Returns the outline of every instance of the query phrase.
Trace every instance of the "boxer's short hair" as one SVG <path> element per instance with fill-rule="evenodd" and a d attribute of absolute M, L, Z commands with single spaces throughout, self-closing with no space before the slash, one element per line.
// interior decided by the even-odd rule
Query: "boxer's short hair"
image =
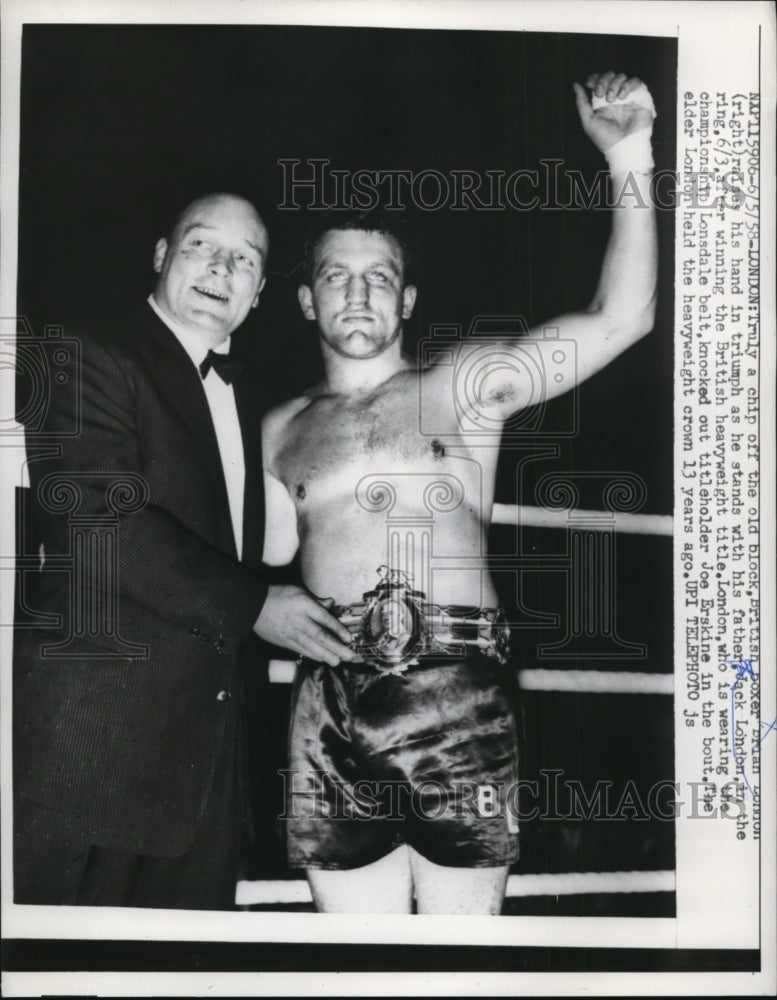
<path fill-rule="evenodd" d="M 312 286 L 318 250 L 323 239 L 329 232 L 353 230 L 378 233 L 392 240 L 400 251 L 403 267 L 403 281 L 405 286 L 414 283 L 415 259 L 410 247 L 407 233 L 408 227 L 407 221 L 401 214 L 380 208 L 355 211 L 332 210 L 318 214 L 308 229 L 304 247 L 303 274 L 305 283 Z"/>

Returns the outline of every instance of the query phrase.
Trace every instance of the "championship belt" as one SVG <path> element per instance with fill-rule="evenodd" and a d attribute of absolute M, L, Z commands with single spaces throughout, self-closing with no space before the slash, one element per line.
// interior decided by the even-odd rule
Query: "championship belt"
<path fill-rule="evenodd" d="M 509 656 L 509 629 L 502 609 L 483 608 L 464 606 L 441 606 L 429 603 L 424 592 L 411 589 L 412 576 L 402 571 L 382 566 L 377 570 L 381 581 L 375 589 L 364 594 L 363 601 L 344 607 L 334 607 L 333 612 L 355 637 L 351 647 L 365 663 L 381 673 L 398 674 L 419 663 L 419 656 L 445 656 L 461 658 L 474 649 L 503 664 Z"/>

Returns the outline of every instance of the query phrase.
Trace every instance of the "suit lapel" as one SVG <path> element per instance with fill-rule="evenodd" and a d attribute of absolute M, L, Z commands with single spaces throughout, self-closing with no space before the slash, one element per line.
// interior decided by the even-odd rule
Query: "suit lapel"
<path fill-rule="evenodd" d="M 204 463 L 217 485 L 222 509 L 220 514 L 229 526 L 229 508 L 222 464 L 213 422 L 200 375 L 186 352 L 175 336 L 147 304 L 138 316 L 145 333 L 138 338 L 137 348 L 153 380 L 164 397 L 190 430 L 196 441 Z"/>
<path fill-rule="evenodd" d="M 255 568 L 260 568 L 262 560 L 264 535 L 264 492 L 261 441 L 262 406 L 255 381 L 251 379 L 250 373 L 244 372 L 235 382 L 235 397 L 242 434 L 245 465 L 245 481 L 243 527 L 243 561 Z"/>
<path fill-rule="evenodd" d="M 234 544 L 226 486 L 217 439 L 201 378 L 182 345 L 147 304 L 140 314 L 140 322 L 146 334 L 138 339 L 138 348 L 149 371 L 163 394 L 195 436 L 204 460 L 218 488 L 222 510 L 219 515 L 227 530 L 228 546 L 234 553 Z M 245 469 L 242 561 L 257 569 L 261 567 L 264 541 L 265 515 L 261 439 L 261 425 L 264 408 L 261 389 L 248 369 L 234 383 L 235 399 L 242 435 Z"/>

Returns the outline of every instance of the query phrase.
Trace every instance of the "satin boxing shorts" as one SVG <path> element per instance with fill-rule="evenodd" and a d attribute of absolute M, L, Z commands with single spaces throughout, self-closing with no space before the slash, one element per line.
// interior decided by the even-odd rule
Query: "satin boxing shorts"
<path fill-rule="evenodd" d="M 405 842 L 435 864 L 465 868 L 494 867 L 510 863 L 518 857 L 517 801 L 518 749 L 515 715 L 517 693 L 513 669 L 478 654 L 463 660 L 425 660 L 396 676 L 355 664 L 331 666 L 305 661 L 298 667 L 292 699 L 289 768 L 283 772 L 286 793 L 285 820 L 290 865 L 295 868 L 351 869 L 373 863 Z"/>

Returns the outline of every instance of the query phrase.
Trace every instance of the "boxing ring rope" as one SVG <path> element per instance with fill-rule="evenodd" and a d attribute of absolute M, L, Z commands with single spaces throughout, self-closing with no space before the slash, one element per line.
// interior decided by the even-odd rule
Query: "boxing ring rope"
<path fill-rule="evenodd" d="M 627 871 L 510 875 L 507 882 L 506 898 L 609 893 L 608 894 L 671 892 L 675 890 L 675 871 Z M 312 904 L 312 898 L 308 884 L 303 880 L 258 880 L 238 882 L 236 904 L 240 906 L 265 905 L 299 905 Z"/>
<path fill-rule="evenodd" d="M 655 536 L 671 536 L 673 532 L 673 517 L 669 515 L 645 514 L 622 512 L 613 512 L 603 519 L 600 512 L 575 508 L 574 513 L 575 520 L 585 520 L 587 529 L 614 530 L 619 533 L 650 535 Z M 569 528 L 571 510 L 494 503 L 492 510 L 492 524 L 527 527 Z"/>
<path fill-rule="evenodd" d="M 653 674 L 624 671 L 525 669 L 518 672 L 520 687 L 524 690 L 547 691 L 574 693 L 639 694 L 651 694 L 672 695 L 674 691 L 674 674 Z"/>
<path fill-rule="evenodd" d="M 607 893 L 611 894 L 670 892 L 675 891 L 675 871 L 659 870 L 509 875 L 507 883 L 506 898 Z M 616 671 L 528 668 L 517 671 L 522 690 L 568 693 L 670 695 L 674 694 L 674 678 L 672 673 L 654 674 L 625 670 Z M 614 511 L 606 514 L 575 508 L 575 521 L 584 521 L 587 530 L 671 537 L 673 530 L 673 516 Z M 312 898 L 306 880 L 269 880 L 243 881 L 238 883 L 236 900 L 237 906 L 274 905 L 312 905 Z M 570 528 L 570 512 L 565 509 L 552 509 L 494 503 L 493 524 L 553 528 Z M 270 682 L 292 683 L 296 666 L 292 661 L 272 660 L 269 665 Z"/>
<path fill-rule="evenodd" d="M 518 677 L 521 688 L 525 690 L 571 693 L 635 694 L 673 695 L 673 674 L 651 674 L 627 671 L 569 670 L 537 669 L 518 670 Z M 270 683 L 289 684 L 293 682 L 295 667 L 294 661 L 280 660 L 271 660 L 269 666 Z"/>

